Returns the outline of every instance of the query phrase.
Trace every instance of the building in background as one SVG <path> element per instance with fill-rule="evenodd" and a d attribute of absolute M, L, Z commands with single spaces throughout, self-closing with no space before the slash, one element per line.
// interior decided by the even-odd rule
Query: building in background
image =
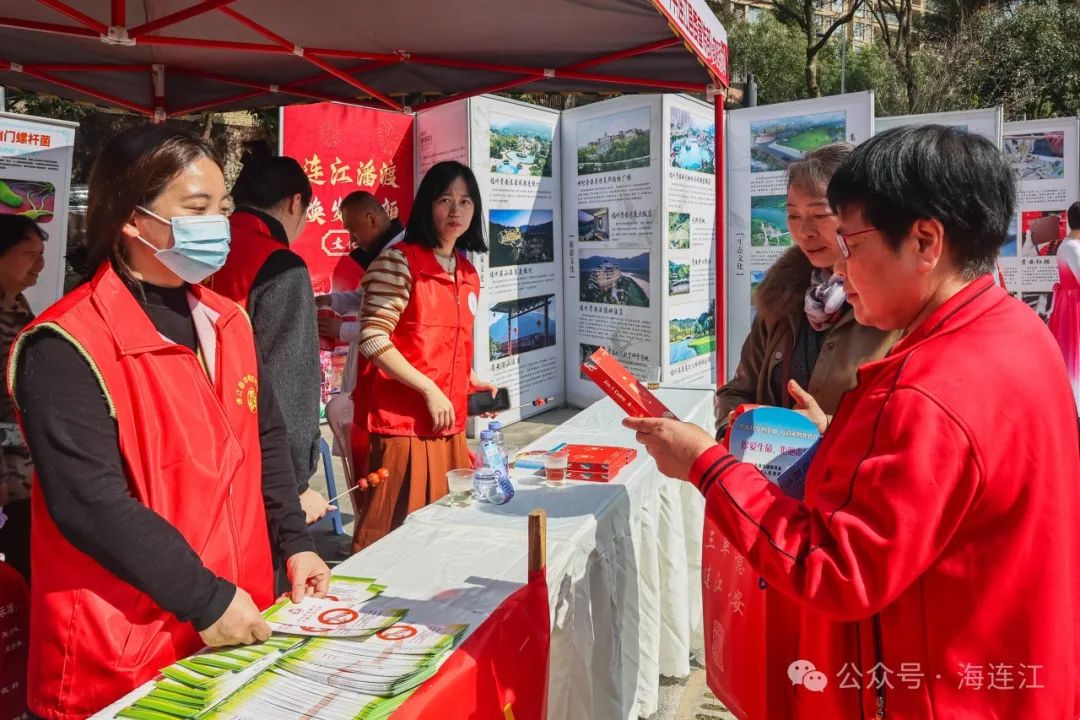
<path fill-rule="evenodd" d="M 870 5 L 863 4 L 856 12 L 850 23 L 846 26 L 847 40 L 850 47 L 858 47 L 872 43 L 876 32 L 878 32 Z M 823 31 L 830 26 L 837 16 L 844 14 L 851 6 L 852 0 L 827 0 L 820 4 L 815 14 L 819 24 L 819 30 Z M 772 4 L 766 0 L 732 0 L 732 7 L 736 15 L 752 22 L 760 18 L 763 13 L 771 12 Z M 922 14 L 926 6 L 926 0 L 911 0 L 913 16 L 916 18 Z M 876 0 L 868 0 L 872 3 Z"/>

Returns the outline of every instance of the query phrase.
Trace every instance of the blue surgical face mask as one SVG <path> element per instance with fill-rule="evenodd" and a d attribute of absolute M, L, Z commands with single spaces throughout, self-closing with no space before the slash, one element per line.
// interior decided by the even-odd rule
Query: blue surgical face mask
<path fill-rule="evenodd" d="M 138 210 L 163 223 L 171 225 L 172 247 L 161 250 L 140 236 L 139 240 L 155 251 L 156 258 L 169 269 L 186 282 L 194 284 L 200 283 L 223 266 L 228 255 L 230 243 L 230 224 L 224 215 L 209 215 L 175 216 L 169 221 L 141 206 L 137 206 Z"/>

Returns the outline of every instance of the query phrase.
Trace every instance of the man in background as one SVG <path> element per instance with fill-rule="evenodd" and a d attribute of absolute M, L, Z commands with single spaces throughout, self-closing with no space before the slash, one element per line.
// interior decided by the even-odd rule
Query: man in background
<path fill-rule="evenodd" d="M 371 193 L 364 191 L 355 191 L 344 198 L 340 206 L 343 226 L 349 232 L 352 250 L 349 256 L 363 271 L 391 241 L 399 240 L 404 234 L 404 229 L 398 219 L 391 219 L 383 207 Z M 350 393 L 355 383 L 355 357 L 360 328 L 358 321 L 346 321 L 340 316 L 358 313 L 362 300 L 362 292 L 358 288 L 351 291 L 334 292 L 316 297 L 316 307 L 331 309 L 337 316 L 323 316 L 318 319 L 319 336 L 338 340 L 351 345 L 344 378 L 343 394 Z"/>

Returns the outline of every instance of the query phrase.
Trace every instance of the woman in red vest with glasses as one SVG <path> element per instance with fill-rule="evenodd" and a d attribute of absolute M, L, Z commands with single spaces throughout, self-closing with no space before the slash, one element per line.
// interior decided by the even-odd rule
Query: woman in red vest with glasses
<path fill-rule="evenodd" d="M 297 497 L 284 426 L 269 384 L 264 383 L 249 321 L 238 305 L 198 284 L 225 261 L 231 233 L 221 208 L 227 194 L 220 165 L 206 143 L 165 127 L 144 126 L 118 136 L 106 146 L 92 173 L 87 218 L 88 257 L 94 275 L 43 313 L 16 340 L 9 365 L 9 386 L 36 469 L 32 492 L 30 669 L 27 701 L 32 712 L 50 720 L 67 720 L 91 715 L 156 675 L 159 669 L 204 647 L 259 642 L 271 634 L 258 611 L 273 602 L 271 539 L 287 558 L 294 601 L 309 593 L 324 594 L 330 571 L 314 552 Z"/>
<path fill-rule="evenodd" d="M 432 166 L 421 182 L 403 241 L 385 249 L 366 271 L 362 284 L 364 297 L 361 313 L 360 353 L 374 368 L 358 379 L 356 418 L 354 422 L 354 456 L 366 457 L 369 470 L 386 467 L 390 478 L 362 496 L 353 550 L 362 549 L 402 524 L 407 514 L 446 495 L 448 470 L 471 466 L 464 433 L 469 393 L 496 389 L 491 384 L 479 381 L 472 369 L 474 323 L 480 287 L 477 272 L 463 252 L 486 252 L 481 198 L 476 180 L 469 167 L 449 160 Z"/>

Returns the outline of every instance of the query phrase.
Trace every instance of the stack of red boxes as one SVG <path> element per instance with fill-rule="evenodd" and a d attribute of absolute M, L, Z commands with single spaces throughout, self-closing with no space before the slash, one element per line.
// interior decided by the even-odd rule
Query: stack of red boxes
<path fill-rule="evenodd" d="M 600 482 L 607 482 L 617 476 L 622 469 L 636 458 L 638 452 L 634 449 L 621 447 L 578 445 L 571 444 L 560 449 L 569 453 L 566 479 Z"/>

